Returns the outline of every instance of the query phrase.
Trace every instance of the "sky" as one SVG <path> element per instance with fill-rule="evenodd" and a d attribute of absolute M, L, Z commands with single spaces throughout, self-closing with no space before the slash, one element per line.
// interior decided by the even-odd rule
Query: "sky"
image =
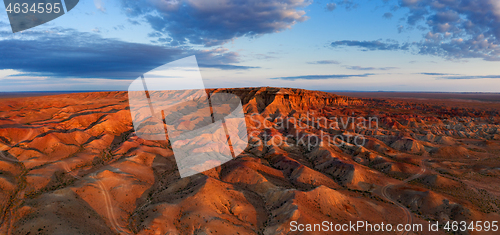
<path fill-rule="evenodd" d="M 226 87 L 257 87 L 261 86 L 288 87 L 318 90 L 381 91 L 496 92 L 500 92 L 500 0 L 339 0 L 333 1 L 303 0 L 81 0 L 77 6 L 65 14 L 45 24 L 20 32 L 12 33 L 4 5 L 0 3 L 0 92 L 27 91 L 127 90 L 132 81 L 142 74 L 167 63 L 193 55 L 197 58 L 205 86 L 209 88 Z"/>

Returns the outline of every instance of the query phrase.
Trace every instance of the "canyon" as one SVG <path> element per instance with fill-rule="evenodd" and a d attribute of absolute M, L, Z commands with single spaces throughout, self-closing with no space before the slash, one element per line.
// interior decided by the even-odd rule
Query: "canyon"
<path fill-rule="evenodd" d="M 324 221 L 340 224 L 364 220 L 372 224 L 423 224 L 424 231 L 403 234 L 448 234 L 442 226 L 438 232 L 426 232 L 428 221 L 444 223 L 451 221 L 500 221 L 500 102 L 479 102 L 475 105 L 427 100 L 388 98 L 356 98 L 325 92 L 286 88 L 258 87 L 254 88 L 208 89 L 208 94 L 229 93 L 241 98 L 246 120 L 248 144 L 244 151 L 232 160 L 209 170 L 184 178 L 180 176 L 169 140 L 145 140 L 136 135 L 131 118 L 127 92 L 97 92 L 0 99 L 0 234 L 303 234 L 292 230 L 291 223 L 320 224 Z M 495 232 L 467 231 L 463 234 L 499 234 Z M 374 234 L 369 232 L 356 231 L 344 234 Z M 379 234 L 401 234 L 394 231 Z"/>

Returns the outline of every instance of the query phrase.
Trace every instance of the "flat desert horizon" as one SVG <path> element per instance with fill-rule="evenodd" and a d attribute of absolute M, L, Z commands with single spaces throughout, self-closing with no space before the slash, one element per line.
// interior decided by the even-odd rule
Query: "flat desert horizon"
<path fill-rule="evenodd" d="M 1 98 L 0 106 L 0 225 L 0 234 L 306 234 L 322 231 L 340 231 L 344 234 L 447 234 L 461 223 L 473 229 L 462 234 L 498 234 L 497 224 L 500 219 L 500 117 L 498 94 L 454 94 L 440 93 L 361 93 L 326 92 L 287 88 L 256 87 L 248 88 L 207 89 L 210 97 L 223 92 L 240 97 L 245 115 L 248 144 L 242 153 L 224 164 L 188 177 L 180 177 L 170 140 L 153 141 L 140 138 L 136 133 L 132 122 L 127 92 L 88 92 L 42 96 Z M 363 227 L 352 230 L 342 230 L 342 226 L 362 222 Z M 478 229 L 476 221 L 481 221 L 482 232 Z M 207 141 L 194 136 L 191 141 Z"/>

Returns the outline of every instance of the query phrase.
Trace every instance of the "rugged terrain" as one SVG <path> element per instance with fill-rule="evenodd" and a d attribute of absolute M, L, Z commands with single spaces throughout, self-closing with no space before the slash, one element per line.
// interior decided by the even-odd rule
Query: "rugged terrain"
<path fill-rule="evenodd" d="M 221 166 L 187 178 L 180 178 L 170 144 L 166 141 L 149 141 L 137 137 L 134 132 L 126 92 L 101 92 L 22 98 L 2 99 L 0 105 L 0 234 L 293 234 L 289 222 L 308 223 L 366 221 L 373 224 L 424 224 L 424 231 L 429 221 L 500 221 L 500 102 L 485 102 L 473 107 L 458 107 L 429 102 L 423 103 L 394 99 L 360 99 L 307 90 L 266 87 L 210 90 L 210 94 L 224 92 L 235 94 L 241 98 L 245 112 L 250 143 L 242 154 Z M 415 234 L 446 234 L 442 227 L 439 232 L 415 232 Z M 377 234 L 357 231 L 344 234 Z M 378 234 L 398 234 L 402 232 L 379 232 Z M 488 233 L 468 232 L 474 234 L 498 234 L 494 232 Z"/>

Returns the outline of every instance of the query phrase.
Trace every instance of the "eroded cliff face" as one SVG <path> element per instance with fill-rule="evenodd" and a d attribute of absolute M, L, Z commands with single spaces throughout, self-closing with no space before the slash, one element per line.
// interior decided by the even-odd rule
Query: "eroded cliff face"
<path fill-rule="evenodd" d="M 500 162 L 497 157 L 500 152 L 499 109 L 452 109 L 443 106 L 415 104 L 407 101 L 372 99 L 361 100 L 322 92 L 296 89 L 263 87 L 258 88 L 224 89 L 209 90 L 210 94 L 223 92 L 235 94 L 241 98 L 245 112 L 249 143 L 244 152 L 235 159 L 215 168 L 187 178 L 180 178 L 169 141 L 148 141 L 135 136 L 126 92 L 101 92 L 3 100 L 0 106 L 0 225 L 1 234 L 236 234 L 294 234 L 290 223 L 306 224 L 327 221 L 337 224 L 352 221 L 367 221 L 371 223 L 416 223 L 427 224 L 427 220 L 450 221 L 499 220 L 500 196 Z"/>
<path fill-rule="evenodd" d="M 342 96 L 338 96 L 330 93 L 310 91 L 301 89 L 263 87 L 261 88 L 248 88 L 226 89 L 212 89 L 208 91 L 211 93 L 217 93 L 221 92 L 226 93 L 230 93 L 238 95 L 241 99 L 246 111 L 248 114 L 257 113 L 267 116 L 275 114 L 280 114 L 286 116 L 293 110 L 298 111 L 298 110 L 321 109 L 328 106 L 336 106 L 360 104 L 363 102 L 358 99 Z"/>

